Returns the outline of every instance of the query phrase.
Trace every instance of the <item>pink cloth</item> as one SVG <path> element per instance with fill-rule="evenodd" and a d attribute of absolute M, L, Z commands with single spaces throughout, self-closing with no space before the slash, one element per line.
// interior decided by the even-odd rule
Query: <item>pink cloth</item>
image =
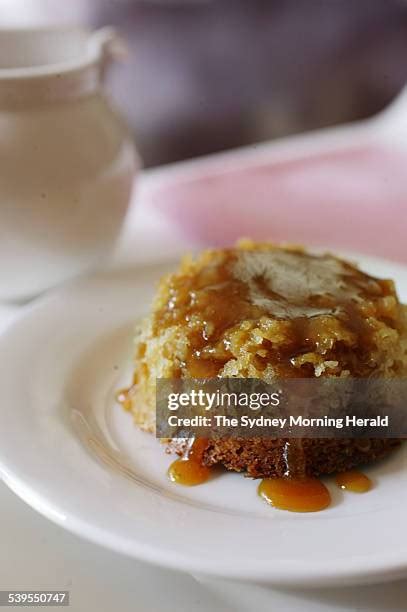
<path fill-rule="evenodd" d="M 204 161 L 201 173 L 194 173 L 194 177 L 159 181 L 150 195 L 150 205 L 161 212 L 185 235 L 204 245 L 221 245 L 230 244 L 240 237 L 299 243 L 309 245 L 345 249 L 407 262 L 407 155 L 388 148 L 361 146 L 324 154 L 313 155 L 290 161 L 275 161 L 243 164 L 236 168 L 229 161 L 227 165 L 219 157 L 219 168 L 212 161 L 205 171 Z"/>

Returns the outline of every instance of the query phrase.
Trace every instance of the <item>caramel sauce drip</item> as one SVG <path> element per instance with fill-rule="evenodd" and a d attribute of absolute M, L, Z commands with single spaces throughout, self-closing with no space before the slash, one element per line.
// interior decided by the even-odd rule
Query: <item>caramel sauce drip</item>
<path fill-rule="evenodd" d="M 168 470 L 168 475 L 171 481 L 184 486 L 193 486 L 201 484 L 205 482 L 209 479 L 211 472 L 210 468 L 202 465 L 203 456 L 208 444 L 207 440 L 203 439 L 196 439 L 187 453 L 182 457 L 174 461 L 170 466 Z"/>
<path fill-rule="evenodd" d="M 335 480 L 337 485 L 342 489 L 358 493 L 363 493 L 369 491 L 372 487 L 372 481 L 364 474 L 356 470 L 350 470 L 338 474 Z"/>
<path fill-rule="evenodd" d="M 125 388 L 120 390 L 116 393 L 115 400 L 127 411 L 131 411 L 132 405 L 130 394 L 131 390 L 131 388 Z"/>
<path fill-rule="evenodd" d="M 304 479 L 306 476 L 306 460 L 303 446 L 302 439 L 295 439 L 293 438 L 285 441 L 282 456 L 283 454 L 283 460 L 285 464 L 284 478 L 291 478 Z"/>
<path fill-rule="evenodd" d="M 331 502 L 331 497 L 329 491 L 322 482 L 315 478 L 273 478 L 263 479 L 258 488 L 258 494 L 268 503 L 274 507 L 283 510 L 295 512 L 315 512 L 320 511 L 328 507 Z"/>

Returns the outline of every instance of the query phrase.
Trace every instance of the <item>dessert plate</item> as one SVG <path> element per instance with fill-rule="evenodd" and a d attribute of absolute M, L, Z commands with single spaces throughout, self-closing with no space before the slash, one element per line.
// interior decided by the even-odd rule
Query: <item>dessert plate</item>
<path fill-rule="evenodd" d="M 163 265 L 102 273 L 80 280 L 50 294 L 29 307 L 0 339 L 2 406 L 0 413 L 0 475 L 12 490 L 34 508 L 63 527 L 94 542 L 136 558 L 188 572 L 261 583 L 322 585 L 381 581 L 407 576 L 407 535 L 403 527 L 407 502 L 407 453 L 405 448 L 366 470 L 376 485 L 367 495 L 344 493 L 327 480 L 333 499 L 332 507 L 318 514 L 293 514 L 269 508 L 256 494 L 257 483 L 238 474 L 217 473 L 211 481 L 199 487 L 183 488 L 167 480 L 166 471 L 171 460 L 155 438 L 136 429 L 131 418 L 115 401 L 116 391 L 128 382 L 131 368 L 132 332 L 136 319 L 147 312 L 157 279 L 169 268 Z M 364 257 L 360 263 L 367 272 L 396 279 L 401 298 L 407 300 L 407 266 Z"/>

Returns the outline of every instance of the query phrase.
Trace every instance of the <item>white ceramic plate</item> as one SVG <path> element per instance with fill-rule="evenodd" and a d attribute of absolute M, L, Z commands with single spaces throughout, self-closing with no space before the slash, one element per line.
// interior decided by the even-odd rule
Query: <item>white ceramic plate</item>
<path fill-rule="evenodd" d="M 128 381 L 133 322 L 148 310 L 156 279 L 164 272 L 162 266 L 138 270 L 101 274 L 77 282 L 42 299 L 26 310 L 21 318 L 0 339 L 1 362 L 0 383 L 2 402 L 0 414 L 0 475 L 15 492 L 34 508 L 62 526 L 90 540 L 128 555 L 159 564 L 192 572 L 262 582 L 286 584 L 342 584 L 374 581 L 400 577 L 407 574 L 407 533 L 405 529 L 405 509 L 407 505 L 406 449 L 397 452 L 387 460 L 367 470 L 377 486 L 366 495 L 345 494 L 327 482 L 333 497 L 333 505 L 324 512 L 312 514 L 293 514 L 272 509 L 256 495 L 257 482 L 227 472 L 200 487 L 184 488 L 167 481 L 166 472 L 170 459 L 154 438 L 137 430 L 130 417 L 114 402 L 115 391 Z M 407 269 L 397 264 L 369 260 L 363 262 L 366 271 L 396 278 L 402 299 L 407 299 Z"/>

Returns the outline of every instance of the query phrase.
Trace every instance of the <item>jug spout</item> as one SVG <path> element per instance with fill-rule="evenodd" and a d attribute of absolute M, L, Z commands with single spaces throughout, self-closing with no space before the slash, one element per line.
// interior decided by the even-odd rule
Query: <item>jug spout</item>
<path fill-rule="evenodd" d="M 126 56 L 126 45 L 114 28 L 106 27 L 92 33 L 85 29 L 69 27 L 51 28 L 8 30 L 0 30 L 0 106 L 13 107 L 30 104 L 47 103 L 75 98 L 98 91 L 108 68 L 112 61 Z"/>
<path fill-rule="evenodd" d="M 89 39 L 89 46 L 92 54 L 99 57 L 101 79 L 103 80 L 110 64 L 114 61 L 125 59 L 128 55 L 128 48 L 125 41 L 113 27 L 104 27 L 92 33 Z"/>

